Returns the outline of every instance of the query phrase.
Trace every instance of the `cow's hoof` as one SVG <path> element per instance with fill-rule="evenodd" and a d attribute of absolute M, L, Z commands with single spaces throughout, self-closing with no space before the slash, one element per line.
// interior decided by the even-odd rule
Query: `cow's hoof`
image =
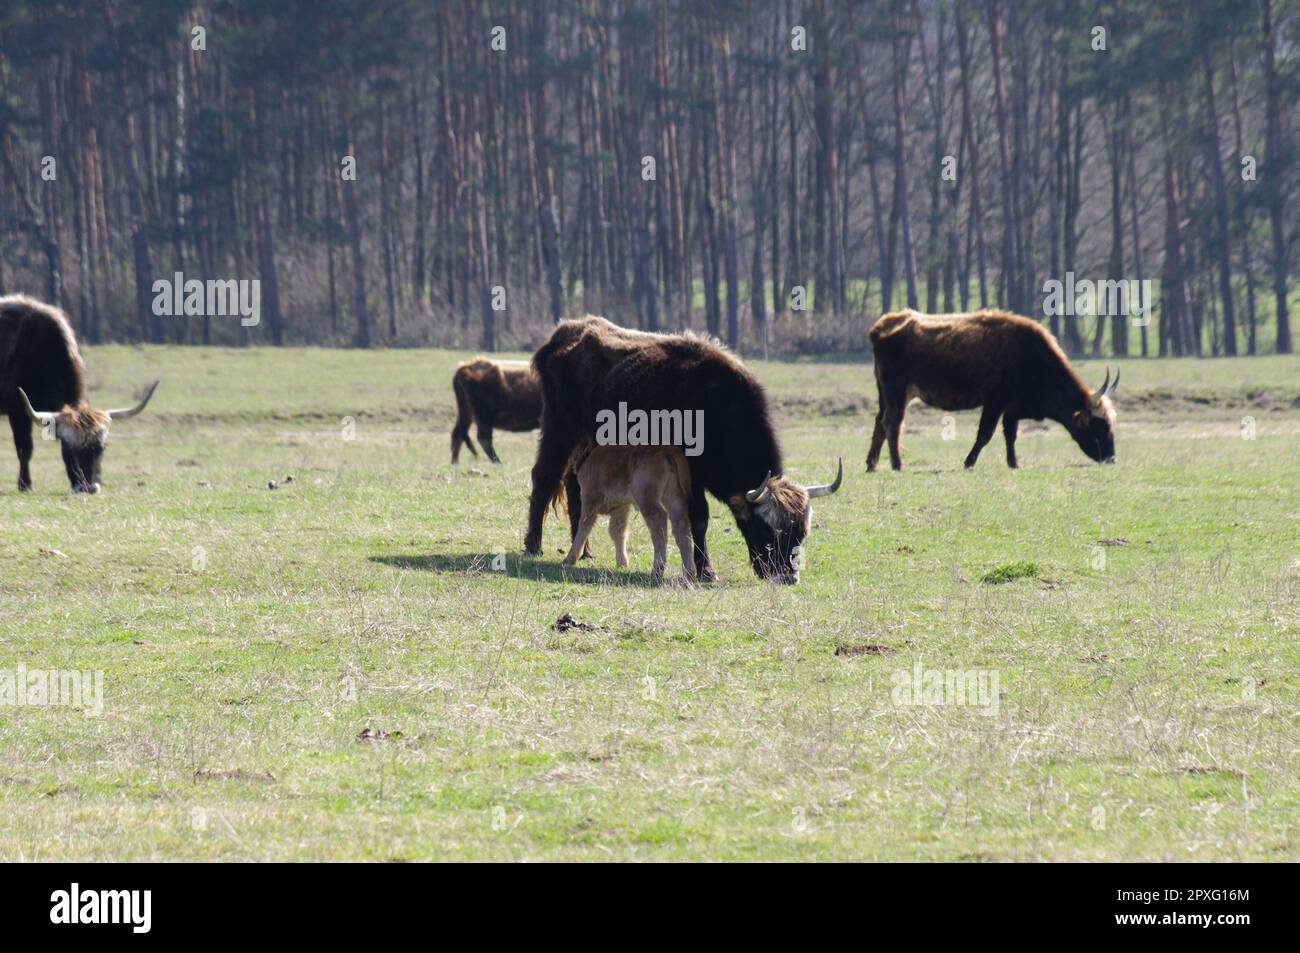
<path fill-rule="evenodd" d="M 33 488 L 32 483 L 28 482 L 27 483 L 19 482 L 18 487 L 19 492 L 31 492 Z"/>

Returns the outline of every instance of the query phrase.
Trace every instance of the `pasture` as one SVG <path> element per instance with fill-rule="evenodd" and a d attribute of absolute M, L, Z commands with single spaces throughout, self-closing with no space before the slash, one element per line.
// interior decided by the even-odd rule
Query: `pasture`
<path fill-rule="evenodd" d="M 779 588 L 756 579 L 727 509 L 715 501 L 709 538 L 719 582 L 687 589 L 671 550 L 668 583 L 651 584 L 649 534 L 634 516 L 631 571 L 617 572 L 604 522 L 592 537 L 598 559 L 564 570 L 567 524 L 548 520 L 544 559 L 521 556 L 535 434 L 496 434 L 502 467 L 468 457 L 449 465 L 453 366 L 468 355 L 442 352 L 111 347 L 86 349 L 96 400 L 123 404 L 156 375 L 164 382 L 146 414 L 114 426 L 99 497 L 72 497 L 56 447 L 37 439 L 33 495 L 19 495 L 11 440 L 0 438 L 0 669 L 103 671 L 102 714 L 65 707 L 0 705 L 0 855 L 4 859 L 461 859 L 1298 860 L 1300 845 L 1300 359 L 1126 361 L 1119 404 L 1118 465 L 1091 465 L 1058 425 L 1021 425 L 1019 472 L 1006 470 L 999 433 L 971 473 L 961 468 L 978 416 L 911 409 L 901 473 L 863 470 L 876 391 L 865 361 L 751 362 L 774 402 L 790 475 L 805 483 L 831 480 L 837 455 L 845 459 L 844 489 L 816 503 L 802 584 Z M 996 690 L 977 704 L 910 703 L 897 688 L 935 672 Z M 1095 385 L 1101 364 L 1077 365 Z"/>

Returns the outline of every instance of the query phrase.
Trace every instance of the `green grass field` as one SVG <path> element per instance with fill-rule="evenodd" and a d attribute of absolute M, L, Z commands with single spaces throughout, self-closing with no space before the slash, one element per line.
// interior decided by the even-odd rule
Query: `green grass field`
<path fill-rule="evenodd" d="M 912 409 L 902 473 L 863 471 L 875 389 L 866 364 L 811 361 L 754 365 L 773 396 L 791 475 L 803 482 L 828 481 L 841 454 L 847 469 L 842 493 L 817 503 L 802 584 L 776 588 L 754 578 L 730 516 L 716 503 L 709 538 L 721 581 L 699 588 L 649 582 L 649 534 L 634 519 L 631 572 L 618 572 L 602 525 L 593 566 L 560 567 L 568 529 L 549 521 L 544 560 L 520 556 L 535 434 L 497 436 L 504 465 L 448 461 L 453 353 L 428 351 L 226 350 L 108 347 L 87 351 L 99 402 L 125 404 L 150 377 L 165 378 L 149 412 L 114 427 L 100 497 L 71 497 L 56 446 L 37 440 L 34 494 L 18 494 L 12 444 L 0 439 L 0 669 L 103 671 L 102 715 L 67 707 L 0 705 L 0 859 L 787 859 L 1298 860 L 1300 844 L 1300 359 L 1126 362 L 1123 369 L 1117 466 L 1091 466 L 1058 426 L 1022 426 L 1020 472 L 1006 470 L 999 434 L 972 473 L 961 470 L 977 416 Z M 988 688 L 977 704 L 913 704 L 897 687 L 931 671 Z M 553 629 L 566 612 L 592 629 Z"/>

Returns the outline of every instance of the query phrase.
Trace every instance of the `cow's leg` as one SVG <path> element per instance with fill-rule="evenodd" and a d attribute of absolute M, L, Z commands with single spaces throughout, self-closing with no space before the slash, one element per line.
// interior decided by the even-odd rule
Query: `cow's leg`
<path fill-rule="evenodd" d="M 472 454 L 477 458 L 478 454 L 476 447 L 469 436 L 469 425 L 472 419 L 472 412 L 468 396 L 464 392 L 463 387 L 457 380 L 453 385 L 458 407 L 458 416 L 451 433 L 451 452 L 453 465 L 458 463 L 460 451 L 462 444 L 468 447 Z"/>
<path fill-rule="evenodd" d="M 885 429 L 883 419 L 883 409 L 878 411 L 876 417 L 868 455 L 866 461 L 867 469 L 874 472 L 877 468 L 879 458 L 885 439 Z"/>
<path fill-rule="evenodd" d="M 884 426 L 889 449 L 891 466 L 892 470 L 901 470 L 901 459 L 900 442 L 907 409 L 907 401 L 903 399 L 896 402 L 892 402 L 885 412 Z"/>
<path fill-rule="evenodd" d="M 630 505 L 624 505 L 614 510 L 610 515 L 609 533 L 614 545 L 617 567 L 624 568 L 628 567 L 628 559 L 626 547 L 629 525 Z"/>
<path fill-rule="evenodd" d="M 693 539 L 695 572 L 698 579 L 705 580 L 715 580 L 716 576 L 707 551 L 706 538 L 709 521 L 709 509 L 703 486 L 698 477 L 693 473 L 692 493 L 689 508 L 689 516 Z"/>
<path fill-rule="evenodd" d="M 1006 453 L 1007 463 L 1010 468 L 1019 468 L 1015 449 L 1018 427 L 1018 419 L 1008 411 L 1003 417 L 1002 425 L 1006 446 Z"/>
<path fill-rule="evenodd" d="M 33 450 L 32 425 L 24 409 L 17 412 L 10 412 L 9 418 L 19 462 L 18 490 L 23 491 L 30 491 L 32 487 L 29 465 Z"/>
<path fill-rule="evenodd" d="M 495 464 L 501 464 L 500 458 L 496 455 L 493 445 L 493 423 L 489 420 L 479 419 L 476 430 L 480 443 L 490 461 Z"/>
<path fill-rule="evenodd" d="M 991 404 L 986 404 L 982 410 L 975 442 L 965 460 L 964 466 L 969 469 L 974 467 L 981 451 L 991 439 L 994 433 L 998 419 L 1001 413 L 1001 407 Z"/>
<path fill-rule="evenodd" d="M 645 505 L 641 509 L 642 515 L 649 529 L 652 540 L 654 556 L 653 555 L 652 576 L 656 579 L 662 578 L 666 567 L 667 559 L 667 537 L 668 527 L 667 512 L 658 501 L 645 501 Z"/>
<path fill-rule="evenodd" d="M 599 516 L 599 507 L 590 504 L 581 514 L 570 550 L 562 564 L 571 566 L 575 564 L 584 550 L 588 538 Z"/>
<path fill-rule="evenodd" d="M 525 539 L 525 551 L 527 555 L 540 556 L 542 551 L 542 530 L 546 512 L 564 479 L 570 456 L 578 440 L 577 435 L 567 430 L 562 430 L 544 421 L 536 461 L 532 470 L 532 486 L 530 498 L 528 527 Z M 576 512 L 580 514 L 580 494 L 572 494 L 569 501 L 571 525 L 576 529 Z M 575 478 L 565 491 L 577 485 Z"/>

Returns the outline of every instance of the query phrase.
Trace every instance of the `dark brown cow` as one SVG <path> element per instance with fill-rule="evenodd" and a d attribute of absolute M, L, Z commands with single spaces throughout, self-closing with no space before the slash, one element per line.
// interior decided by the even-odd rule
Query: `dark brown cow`
<path fill-rule="evenodd" d="M 1063 424 L 1085 454 L 1097 462 L 1114 462 L 1115 409 L 1111 398 L 1119 382 L 1119 373 L 1093 392 L 1077 375 L 1053 336 L 1036 321 L 1010 313 L 989 311 L 967 314 L 926 316 L 909 310 L 885 315 L 870 330 L 880 403 L 866 465 L 875 470 L 883 443 L 888 440 L 892 468 L 901 469 L 899 442 L 908 403 L 915 397 L 938 409 L 953 411 L 982 408 L 976 440 L 964 463 L 971 469 L 1002 418 L 1009 467 L 1018 467 L 1014 444 L 1020 419 L 1051 419 Z"/>
<path fill-rule="evenodd" d="M 691 520 L 697 577 L 714 578 L 705 542 L 709 516 L 705 490 L 729 506 L 747 543 L 751 565 L 759 577 L 787 583 L 798 582 L 801 547 L 809 528 L 811 498 L 837 491 L 843 470 L 833 484 L 805 488 L 784 476 L 782 456 L 763 388 L 742 362 L 720 345 L 690 334 L 662 335 L 623 329 L 604 319 L 590 316 L 561 323 L 532 358 L 544 391 L 539 451 L 533 469 L 526 553 L 540 556 L 543 522 L 547 508 L 559 494 L 563 482 L 574 530 L 581 510 L 581 492 L 570 466 L 571 455 L 583 443 L 595 443 L 600 411 L 613 413 L 620 403 L 643 412 L 704 411 L 704 438 L 700 454 L 687 457 L 691 473 Z"/>
<path fill-rule="evenodd" d="M 467 432 L 472 419 L 475 423 L 479 440 L 492 463 L 500 463 L 492 442 L 494 428 L 515 432 L 525 432 L 538 428 L 541 411 L 541 395 L 540 382 L 527 361 L 494 361 L 482 357 L 459 365 L 453 377 L 453 388 L 457 402 L 458 416 L 451 435 L 452 464 L 457 463 L 462 442 L 477 457 L 477 450 Z"/>
<path fill-rule="evenodd" d="M 33 451 L 32 424 L 45 428 L 51 437 L 59 438 L 66 471 L 74 492 L 97 493 L 100 489 L 102 457 L 111 420 L 137 415 L 147 404 L 159 382 L 155 381 L 135 407 L 103 411 L 92 408 L 87 401 L 86 370 L 73 332 L 65 315 L 57 308 L 20 295 L 0 297 L 0 411 L 8 414 L 20 463 L 18 486 L 24 492 L 32 489 L 29 462 Z"/>

